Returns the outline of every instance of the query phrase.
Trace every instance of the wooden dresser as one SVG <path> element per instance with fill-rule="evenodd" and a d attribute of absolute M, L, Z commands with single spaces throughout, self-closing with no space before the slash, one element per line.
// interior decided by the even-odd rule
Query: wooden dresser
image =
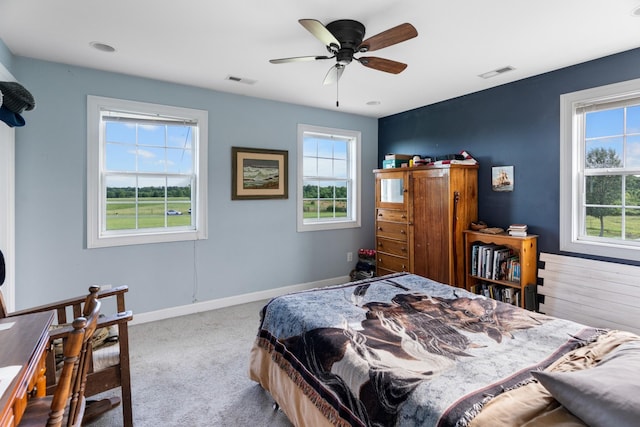
<path fill-rule="evenodd" d="M 408 194 L 407 173 L 396 169 L 376 170 L 376 267 L 378 276 L 395 272 L 410 271 L 409 230 Z"/>
<path fill-rule="evenodd" d="M 443 165 L 375 170 L 376 182 L 376 266 L 378 275 L 404 271 L 415 273 L 443 283 L 464 287 L 465 253 L 463 234 L 471 222 L 477 220 L 477 165 Z"/>
<path fill-rule="evenodd" d="M 16 316 L 0 319 L 0 324 L 11 328 L 0 330 L 0 367 L 15 366 L 21 367 L 18 374 L 13 378 L 4 392 L 0 397 L 0 427 L 13 427 L 18 425 L 26 407 L 28 395 L 32 393 L 39 397 L 43 397 L 46 391 L 45 366 L 45 357 L 49 342 L 48 331 L 54 317 L 54 311 Z"/>

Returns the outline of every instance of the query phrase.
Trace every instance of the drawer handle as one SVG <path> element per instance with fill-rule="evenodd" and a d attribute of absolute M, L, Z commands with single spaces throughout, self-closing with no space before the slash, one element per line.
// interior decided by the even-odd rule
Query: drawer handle
<path fill-rule="evenodd" d="M 400 230 L 401 235 L 402 234 L 406 234 L 406 231 L 404 230 Z"/>
<path fill-rule="evenodd" d="M 378 227 L 378 230 L 381 231 L 383 230 L 382 227 Z"/>
<path fill-rule="evenodd" d="M 381 213 L 378 214 L 379 217 L 383 217 L 383 214 Z"/>
<path fill-rule="evenodd" d="M 402 219 L 406 219 L 407 218 L 406 215 L 402 215 L 401 217 Z"/>

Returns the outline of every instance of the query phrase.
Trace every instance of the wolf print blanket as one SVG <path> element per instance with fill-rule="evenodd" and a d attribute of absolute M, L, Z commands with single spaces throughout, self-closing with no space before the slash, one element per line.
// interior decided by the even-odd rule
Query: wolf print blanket
<path fill-rule="evenodd" d="M 492 397 L 532 381 L 531 371 L 545 368 L 564 354 L 593 340 L 601 331 L 572 322 L 550 317 L 477 295 L 412 274 L 401 273 L 351 283 L 292 294 L 272 299 L 264 308 L 256 345 L 270 353 L 271 357 L 305 395 L 335 424 L 370 426 L 466 426 Z"/>

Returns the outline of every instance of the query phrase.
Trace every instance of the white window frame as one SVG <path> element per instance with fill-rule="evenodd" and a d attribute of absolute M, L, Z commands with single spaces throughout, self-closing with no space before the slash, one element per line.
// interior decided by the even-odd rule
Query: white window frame
<path fill-rule="evenodd" d="M 357 131 L 332 128 L 302 124 L 298 124 L 297 141 L 298 152 L 297 161 L 297 232 L 356 228 L 361 226 L 361 132 Z M 351 212 L 350 218 L 321 221 L 305 222 L 303 210 L 303 190 L 304 182 L 303 153 L 304 134 L 311 133 L 322 135 L 333 135 L 353 140 L 349 145 L 348 179 L 351 184 L 348 193 L 349 212 Z"/>
<path fill-rule="evenodd" d="M 88 95 L 87 100 L 87 248 L 94 248 L 206 239 L 208 226 L 207 211 L 208 155 L 208 111 L 124 100 Z M 102 110 L 137 113 L 187 119 L 197 122 L 197 134 L 194 145 L 194 166 L 195 176 L 193 193 L 192 215 L 194 215 L 195 227 L 189 229 L 177 228 L 173 231 L 171 228 L 141 232 L 134 230 L 128 232 L 116 233 L 105 232 L 105 210 L 106 186 L 103 179 L 104 173 L 105 157 L 102 125 L 100 115 Z"/>
<path fill-rule="evenodd" d="M 628 81 L 584 90 L 561 95 L 560 100 L 560 211 L 560 250 L 570 252 L 613 258 L 629 260 L 637 260 L 640 255 L 640 247 L 616 241 L 580 236 L 583 200 L 585 196 L 584 185 L 584 139 L 582 135 L 582 119 L 579 110 L 591 104 L 609 103 L 628 100 L 634 98 L 640 98 L 640 79 Z"/>

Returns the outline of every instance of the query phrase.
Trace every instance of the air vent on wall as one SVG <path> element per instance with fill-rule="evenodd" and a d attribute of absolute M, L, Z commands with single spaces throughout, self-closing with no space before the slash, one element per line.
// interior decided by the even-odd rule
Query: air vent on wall
<path fill-rule="evenodd" d="M 506 66 L 479 75 L 479 77 L 486 79 L 514 70 L 515 68 L 511 66 Z"/>
<path fill-rule="evenodd" d="M 231 81 L 241 83 L 252 85 L 256 83 L 256 80 L 255 80 L 228 75 L 225 79 Z"/>

